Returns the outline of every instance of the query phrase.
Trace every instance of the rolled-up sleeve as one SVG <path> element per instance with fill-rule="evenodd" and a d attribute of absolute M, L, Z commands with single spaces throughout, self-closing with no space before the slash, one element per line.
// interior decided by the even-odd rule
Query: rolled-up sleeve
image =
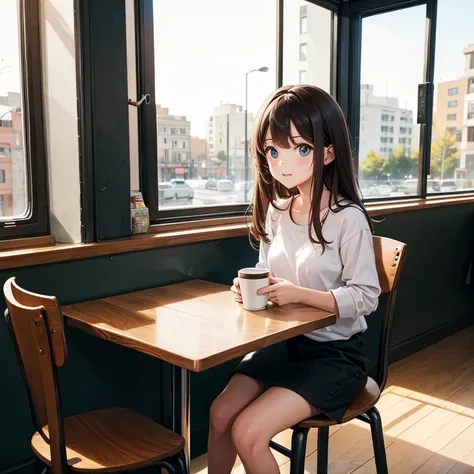
<path fill-rule="evenodd" d="M 378 305 L 378 298 L 380 294 L 380 287 L 375 263 L 372 236 L 368 229 L 361 229 L 340 246 L 340 255 L 343 267 L 342 274 L 342 278 L 343 286 L 331 291 L 336 301 L 338 308 L 339 317 L 345 319 L 356 319 L 361 316 L 365 316 L 375 311 Z"/>

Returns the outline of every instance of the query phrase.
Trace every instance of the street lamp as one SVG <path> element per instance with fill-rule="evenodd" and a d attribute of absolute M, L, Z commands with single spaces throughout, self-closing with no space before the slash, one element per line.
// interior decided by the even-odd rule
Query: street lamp
<path fill-rule="evenodd" d="M 245 148 L 244 152 L 245 162 L 245 167 L 244 192 L 245 202 L 247 201 L 247 191 L 248 193 L 247 183 L 249 180 L 248 149 L 248 138 L 247 140 L 248 132 L 248 75 L 254 72 L 268 72 L 270 68 L 266 67 L 259 67 L 261 68 L 251 70 L 246 73 L 245 84 L 245 126 L 244 130 L 245 142 Z"/>

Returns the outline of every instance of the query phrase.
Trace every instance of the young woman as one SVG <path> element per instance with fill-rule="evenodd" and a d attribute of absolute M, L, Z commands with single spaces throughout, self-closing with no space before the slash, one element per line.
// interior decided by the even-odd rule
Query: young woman
<path fill-rule="evenodd" d="M 376 309 L 380 292 L 373 249 L 371 221 L 360 199 L 352 159 L 348 130 L 340 107 L 330 95 L 313 85 L 284 86 L 271 95 L 262 106 L 256 119 L 251 142 L 257 177 L 253 201 L 252 236 L 260 241 L 259 266 L 270 270 L 270 286 L 259 291 L 267 294 L 273 304 L 302 303 L 337 313 L 337 322 L 333 325 L 260 350 L 247 356 L 238 366 L 225 389 L 211 406 L 208 454 L 209 474 L 229 474 L 238 453 L 248 474 L 278 474 L 279 468 L 269 448 L 269 441 L 279 432 L 319 413 L 338 421 L 342 419 L 349 405 L 364 388 L 367 378 L 367 367 L 362 333 L 368 328 L 364 317 Z M 237 277 L 232 288 L 238 301 L 242 302 Z"/>

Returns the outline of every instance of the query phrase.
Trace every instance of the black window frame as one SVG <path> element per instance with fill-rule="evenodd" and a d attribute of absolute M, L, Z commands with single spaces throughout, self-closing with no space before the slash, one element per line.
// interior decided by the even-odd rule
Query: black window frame
<path fill-rule="evenodd" d="M 21 86 L 24 135 L 24 147 L 27 183 L 27 211 L 25 217 L 14 217 L 10 220 L 0 219 L 0 240 L 47 235 L 50 229 L 49 218 L 49 202 L 46 160 L 42 78 L 41 21 L 40 2 L 25 0 L 18 0 L 19 26 L 20 62 L 22 82 Z"/>

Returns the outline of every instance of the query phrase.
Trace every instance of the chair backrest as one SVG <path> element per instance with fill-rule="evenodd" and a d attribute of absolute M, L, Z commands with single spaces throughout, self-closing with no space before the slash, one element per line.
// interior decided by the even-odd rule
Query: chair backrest
<path fill-rule="evenodd" d="M 384 312 L 379 350 L 378 363 L 376 379 L 381 391 L 384 389 L 387 380 L 388 368 L 388 360 L 393 319 L 397 289 L 406 256 L 407 244 L 388 238 L 375 236 L 373 238 L 374 249 L 377 271 L 382 294 L 386 294 L 386 303 Z"/>
<path fill-rule="evenodd" d="M 54 330 L 50 328 L 49 315 L 53 313 L 53 305 L 48 313 L 40 301 L 52 301 L 51 297 L 44 297 L 37 295 L 39 303 L 35 304 L 34 294 L 28 293 L 21 289 L 12 277 L 4 283 L 4 294 L 7 306 L 5 316 L 12 340 L 15 347 L 27 388 L 33 420 L 36 429 L 50 447 L 51 453 L 52 468 L 54 473 L 63 474 L 67 473 L 67 465 L 63 423 L 57 374 L 57 367 L 64 364 L 66 357 L 66 346 L 64 342 L 64 334 L 59 307 L 56 301 L 56 314 L 52 318 Z M 53 348 L 52 339 L 58 342 Z M 60 361 L 59 365 L 56 360 Z"/>

